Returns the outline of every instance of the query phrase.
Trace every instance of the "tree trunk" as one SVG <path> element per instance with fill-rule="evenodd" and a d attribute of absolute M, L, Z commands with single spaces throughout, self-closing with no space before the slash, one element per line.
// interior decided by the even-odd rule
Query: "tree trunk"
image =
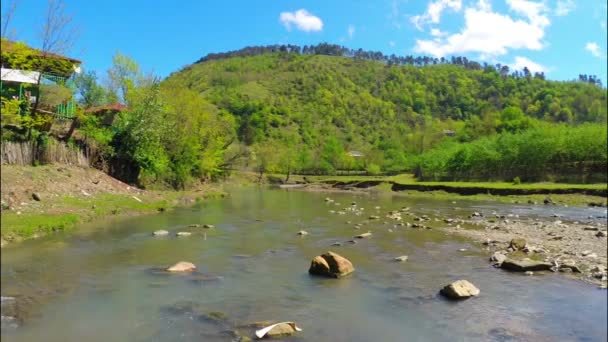
<path fill-rule="evenodd" d="M 72 122 L 68 131 L 66 134 L 63 138 L 63 140 L 67 142 L 72 136 L 75 130 L 79 125 L 79 121 L 77 117 L 75 117 Z"/>

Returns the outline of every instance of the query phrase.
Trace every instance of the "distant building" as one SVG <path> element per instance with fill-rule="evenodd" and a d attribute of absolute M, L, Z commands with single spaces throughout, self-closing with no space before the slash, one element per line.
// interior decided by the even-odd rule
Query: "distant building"
<path fill-rule="evenodd" d="M 348 151 L 347 154 L 348 155 L 351 157 L 356 158 L 362 157 L 365 155 L 362 152 L 353 150 L 354 151 Z"/>
<path fill-rule="evenodd" d="M 456 132 L 452 130 L 446 130 L 448 129 L 444 130 L 443 131 L 444 135 L 447 136 L 452 137 L 456 135 Z"/>
<path fill-rule="evenodd" d="M 81 61 L 68 57 L 41 51 L 30 47 L 22 43 L 15 42 L 2 38 L 1 43 L 1 62 L 0 92 L 3 98 L 22 101 L 23 108 L 28 108 L 27 104 L 33 104 L 41 95 L 41 86 L 54 87 L 60 86 L 69 88 L 73 91 L 76 87 L 69 79 L 75 73 L 80 73 L 80 67 Z M 75 102 L 71 98 L 62 100 L 51 108 L 44 108 L 40 106 L 37 110 L 60 117 L 73 117 L 75 112 Z M 27 109 L 20 109 L 20 114 L 29 114 Z"/>

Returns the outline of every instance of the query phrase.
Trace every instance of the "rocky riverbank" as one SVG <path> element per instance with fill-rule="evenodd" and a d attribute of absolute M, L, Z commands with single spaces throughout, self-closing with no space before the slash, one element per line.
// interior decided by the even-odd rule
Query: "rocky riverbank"
<path fill-rule="evenodd" d="M 489 253 L 517 259 L 528 259 L 550 264 L 549 270 L 566 274 L 605 287 L 607 278 L 606 270 L 607 264 L 607 252 L 606 223 L 598 223 L 564 222 L 558 218 L 549 220 L 515 217 L 511 215 L 505 216 L 497 213 L 489 217 L 478 215 L 473 216 L 469 219 L 449 221 L 443 228 L 447 232 L 468 237 L 482 244 Z M 475 225 L 478 229 L 463 229 L 460 223 Z M 517 246 L 511 242 L 520 238 L 521 245 Z M 495 257 L 490 261 L 497 262 Z"/>
<path fill-rule="evenodd" d="M 583 222 L 562 220 L 557 214 L 552 217 L 542 217 L 522 216 L 508 212 L 502 213 L 496 211 L 486 212 L 472 212 L 463 217 L 462 213 L 452 216 L 447 212 L 436 211 L 432 214 L 421 214 L 409 208 L 394 208 L 365 212 L 354 204 L 344 208 L 330 211 L 330 213 L 345 215 L 350 212 L 367 218 L 360 222 L 352 222 L 354 228 L 359 230 L 363 227 L 388 226 L 390 231 L 397 229 L 435 229 L 469 238 L 479 243 L 488 253 L 489 262 L 510 271 L 523 272 L 531 275 L 539 271 L 555 272 L 596 284 L 603 288 L 607 286 L 607 226 L 605 216 L 589 218 Z M 539 204 L 545 208 L 555 210 L 555 205 L 547 200 L 547 204 Z M 326 202 L 333 203 L 333 199 L 327 197 Z"/>

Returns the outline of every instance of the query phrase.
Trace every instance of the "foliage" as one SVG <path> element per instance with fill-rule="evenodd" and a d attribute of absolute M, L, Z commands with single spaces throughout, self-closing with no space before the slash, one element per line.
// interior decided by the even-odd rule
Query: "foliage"
<path fill-rule="evenodd" d="M 275 146 L 278 161 L 268 164 L 277 170 L 292 170 L 303 173 L 334 173 L 338 170 L 366 170 L 366 165 L 377 164 L 383 172 L 400 172 L 421 167 L 431 173 L 429 177 L 443 177 L 447 165 L 438 155 L 447 156 L 461 144 L 509 133 L 518 133 L 568 123 L 566 130 L 588 122 L 605 124 L 607 116 L 607 93 L 596 77 L 588 77 L 568 82 L 547 81 L 543 75 L 509 70 L 506 66 L 481 64 L 464 58 L 440 59 L 413 56 L 397 57 L 325 44 L 315 46 L 282 46 L 252 47 L 220 54 L 211 54 L 165 79 L 162 84 L 184 86 L 199 93 L 212 105 L 234 117 L 238 141 L 252 147 L 268 144 Z M 462 149 L 459 157 L 470 161 L 473 157 L 487 160 L 499 160 L 493 149 L 475 151 Z M 350 159 L 346 151 L 363 151 L 364 157 Z M 437 154 L 437 158 L 417 158 L 429 150 Z M 475 177 L 492 176 L 490 168 Z M 435 151 L 446 147 L 444 152 Z"/>
<path fill-rule="evenodd" d="M 101 105 L 107 102 L 107 93 L 105 89 L 97 83 L 97 77 L 95 71 L 84 71 L 75 76 L 74 80 L 79 98 L 79 102 L 84 108 L 88 108 Z"/>
<path fill-rule="evenodd" d="M 566 176 L 575 177 L 577 181 L 587 181 L 589 177 L 600 176 L 605 182 L 607 163 L 607 131 L 604 125 L 586 124 L 571 128 L 565 124 L 557 125 L 544 124 L 540 127 L 515 133 L 507 132 L 477 140 L 470 143 L 439 146 L 421 155 L 418 164 L 424 178 L 431 179 L 470 180 L 482 179 L 497 180 L 518 179 L 522 181 L 530 181 L 545 180 L 552 176 L 562 177 Z"/>

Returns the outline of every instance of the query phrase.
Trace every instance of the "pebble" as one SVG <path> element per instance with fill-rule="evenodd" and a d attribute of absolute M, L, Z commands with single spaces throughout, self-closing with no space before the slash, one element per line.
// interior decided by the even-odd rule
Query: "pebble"
<path fill-rule="evenodd" d="M 396 261 L 403 262 L 408 260 L 408 256 L 404 255 L 403 256 L 395 257 L 394 260 Z"/>

